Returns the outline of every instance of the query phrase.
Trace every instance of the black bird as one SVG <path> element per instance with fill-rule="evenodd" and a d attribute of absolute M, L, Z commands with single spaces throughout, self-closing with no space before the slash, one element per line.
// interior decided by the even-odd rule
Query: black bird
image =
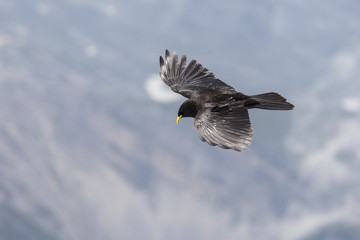
<path fill-rule="evenodd" d="M 237 151 L 246 150 L 251 143 L 252 129 L 248 113 L 248 109 L 255 108 L 270 110 L 291 110 L 294 106 L 290 103 L 278 93 L 272 92 L 250 96 L 238 92 L 232 87 L 218 79 L 210 72 L 200 64 L 193 60 L 187 65 L 186 60 L 186 56 L 183 54 L 179 63 L 176 51 L 171 58 L 169 51 L 165 51 L 165 61 L 160 55 L 160 76 L 163 82 L 169 86 L 173 91 L 182 95 L 188 99 L 179 106 L 177 124 L 182 117 L 195 117 L 194 126 L 198 131 L 201 140 L 213 146 L 217 145 L 222 148 L 227 149 L 232 149 Z"/>

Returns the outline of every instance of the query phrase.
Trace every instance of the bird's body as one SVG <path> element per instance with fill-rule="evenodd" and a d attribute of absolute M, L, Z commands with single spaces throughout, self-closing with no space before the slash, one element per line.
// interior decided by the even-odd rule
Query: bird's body
<path fill-rule="evenodd" d="M 184 54 L 179 63 L 177 54 L 175 52 L 171 58 L 169 52 L 166 49 L 165 60 L 160 56 L 160 65 L 161 69 L 160 74 L 161 78 L 174 92 L 179 93 L 188 98 L 179 108 L 177 124 L 182 117 L 191 117 L 195 118 L 194 125 L 198 131 L 201 140 L 213 145 L 217 145 L 223 148 L 240 151 L 248 148 L 247 146 L 251 144 L 252 129 L 247 109 L 256 108 L 271 110 L 291 110 L 294 106 L 286 101 L 281 95 L 273 92 L 250 96 L 238 92 L 232 87 L 218 79 L 210 72 L 200 64 L 193 60 L 186 67 L 186 57 Z"/>

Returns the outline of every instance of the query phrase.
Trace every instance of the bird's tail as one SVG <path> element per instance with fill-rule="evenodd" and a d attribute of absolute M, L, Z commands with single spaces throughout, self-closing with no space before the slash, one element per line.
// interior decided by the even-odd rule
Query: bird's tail
<path fill-rule="evenodd" d="M 250 96 L 250 98 L 249 99 L 245 101 L 245 105 L 249 108 L 256 108 L 270 110 L 291 110 L 295 107 L 291 103 L 287 102 L 285 98 L 283 98 L 280 94 L 273 92 L 269 92 L 271 93 L 267 93 Z"/>

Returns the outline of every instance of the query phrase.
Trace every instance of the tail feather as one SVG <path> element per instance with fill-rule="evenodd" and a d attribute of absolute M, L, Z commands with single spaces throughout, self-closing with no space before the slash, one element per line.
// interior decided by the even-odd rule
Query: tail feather
<path fill-rule="evenodd" d="M 249 108 L 256 108 L 270 110 L 291 110 L 295 107 L 291 103 L 287 102 L 285 98 L 283 98 L 280 94 L 273 92 L 269 92 L 271 93 L 267 93 L 250 96 L 250 98 L 249 99 L 245 101 L 245 105 Z"/>

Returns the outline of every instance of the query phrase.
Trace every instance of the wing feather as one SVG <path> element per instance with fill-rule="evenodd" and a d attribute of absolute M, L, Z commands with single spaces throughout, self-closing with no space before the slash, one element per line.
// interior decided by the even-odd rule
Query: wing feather
<path fill-rule="evenodd" d="M 230 107 L 224 107 L 219 111 L 214 111 L 213 108 L 207 108 L 203 109 L 196 115 L 194 123 L 195 128 L 197 129 L 201 140 L 206 142 L 212 146 L 217 145 L 222 148 L 228 149 L 232 149 L 237 151 L 248 150 L 248 147 L 251 143 L 252 129 L 247 109 L 242 105 L 235 103 Z"/>
<path fill-rule="evenodd" d="M 207 68 L 204 67 L 200 64 L 193 60 L 186 66 L 187 62 L 186 55 L 182 55 L 180 62 L 180 64 L 178 60 L 178 56 L 175 51 L 171 57 L 168 49 L 165 52 L 165 61 L 160 55 L 160 76 L 163 82 L 169 86 L 170 86 L 173 91 L 179 93 L 188 98 L 190 98 L 208 90 L 211 86 L 212 91 L 218 92 L 220 94 L 227 94 L 236 93 L 235 89 L 220 80 L 215 77 L 213 73 L 209 72 Z"/>

